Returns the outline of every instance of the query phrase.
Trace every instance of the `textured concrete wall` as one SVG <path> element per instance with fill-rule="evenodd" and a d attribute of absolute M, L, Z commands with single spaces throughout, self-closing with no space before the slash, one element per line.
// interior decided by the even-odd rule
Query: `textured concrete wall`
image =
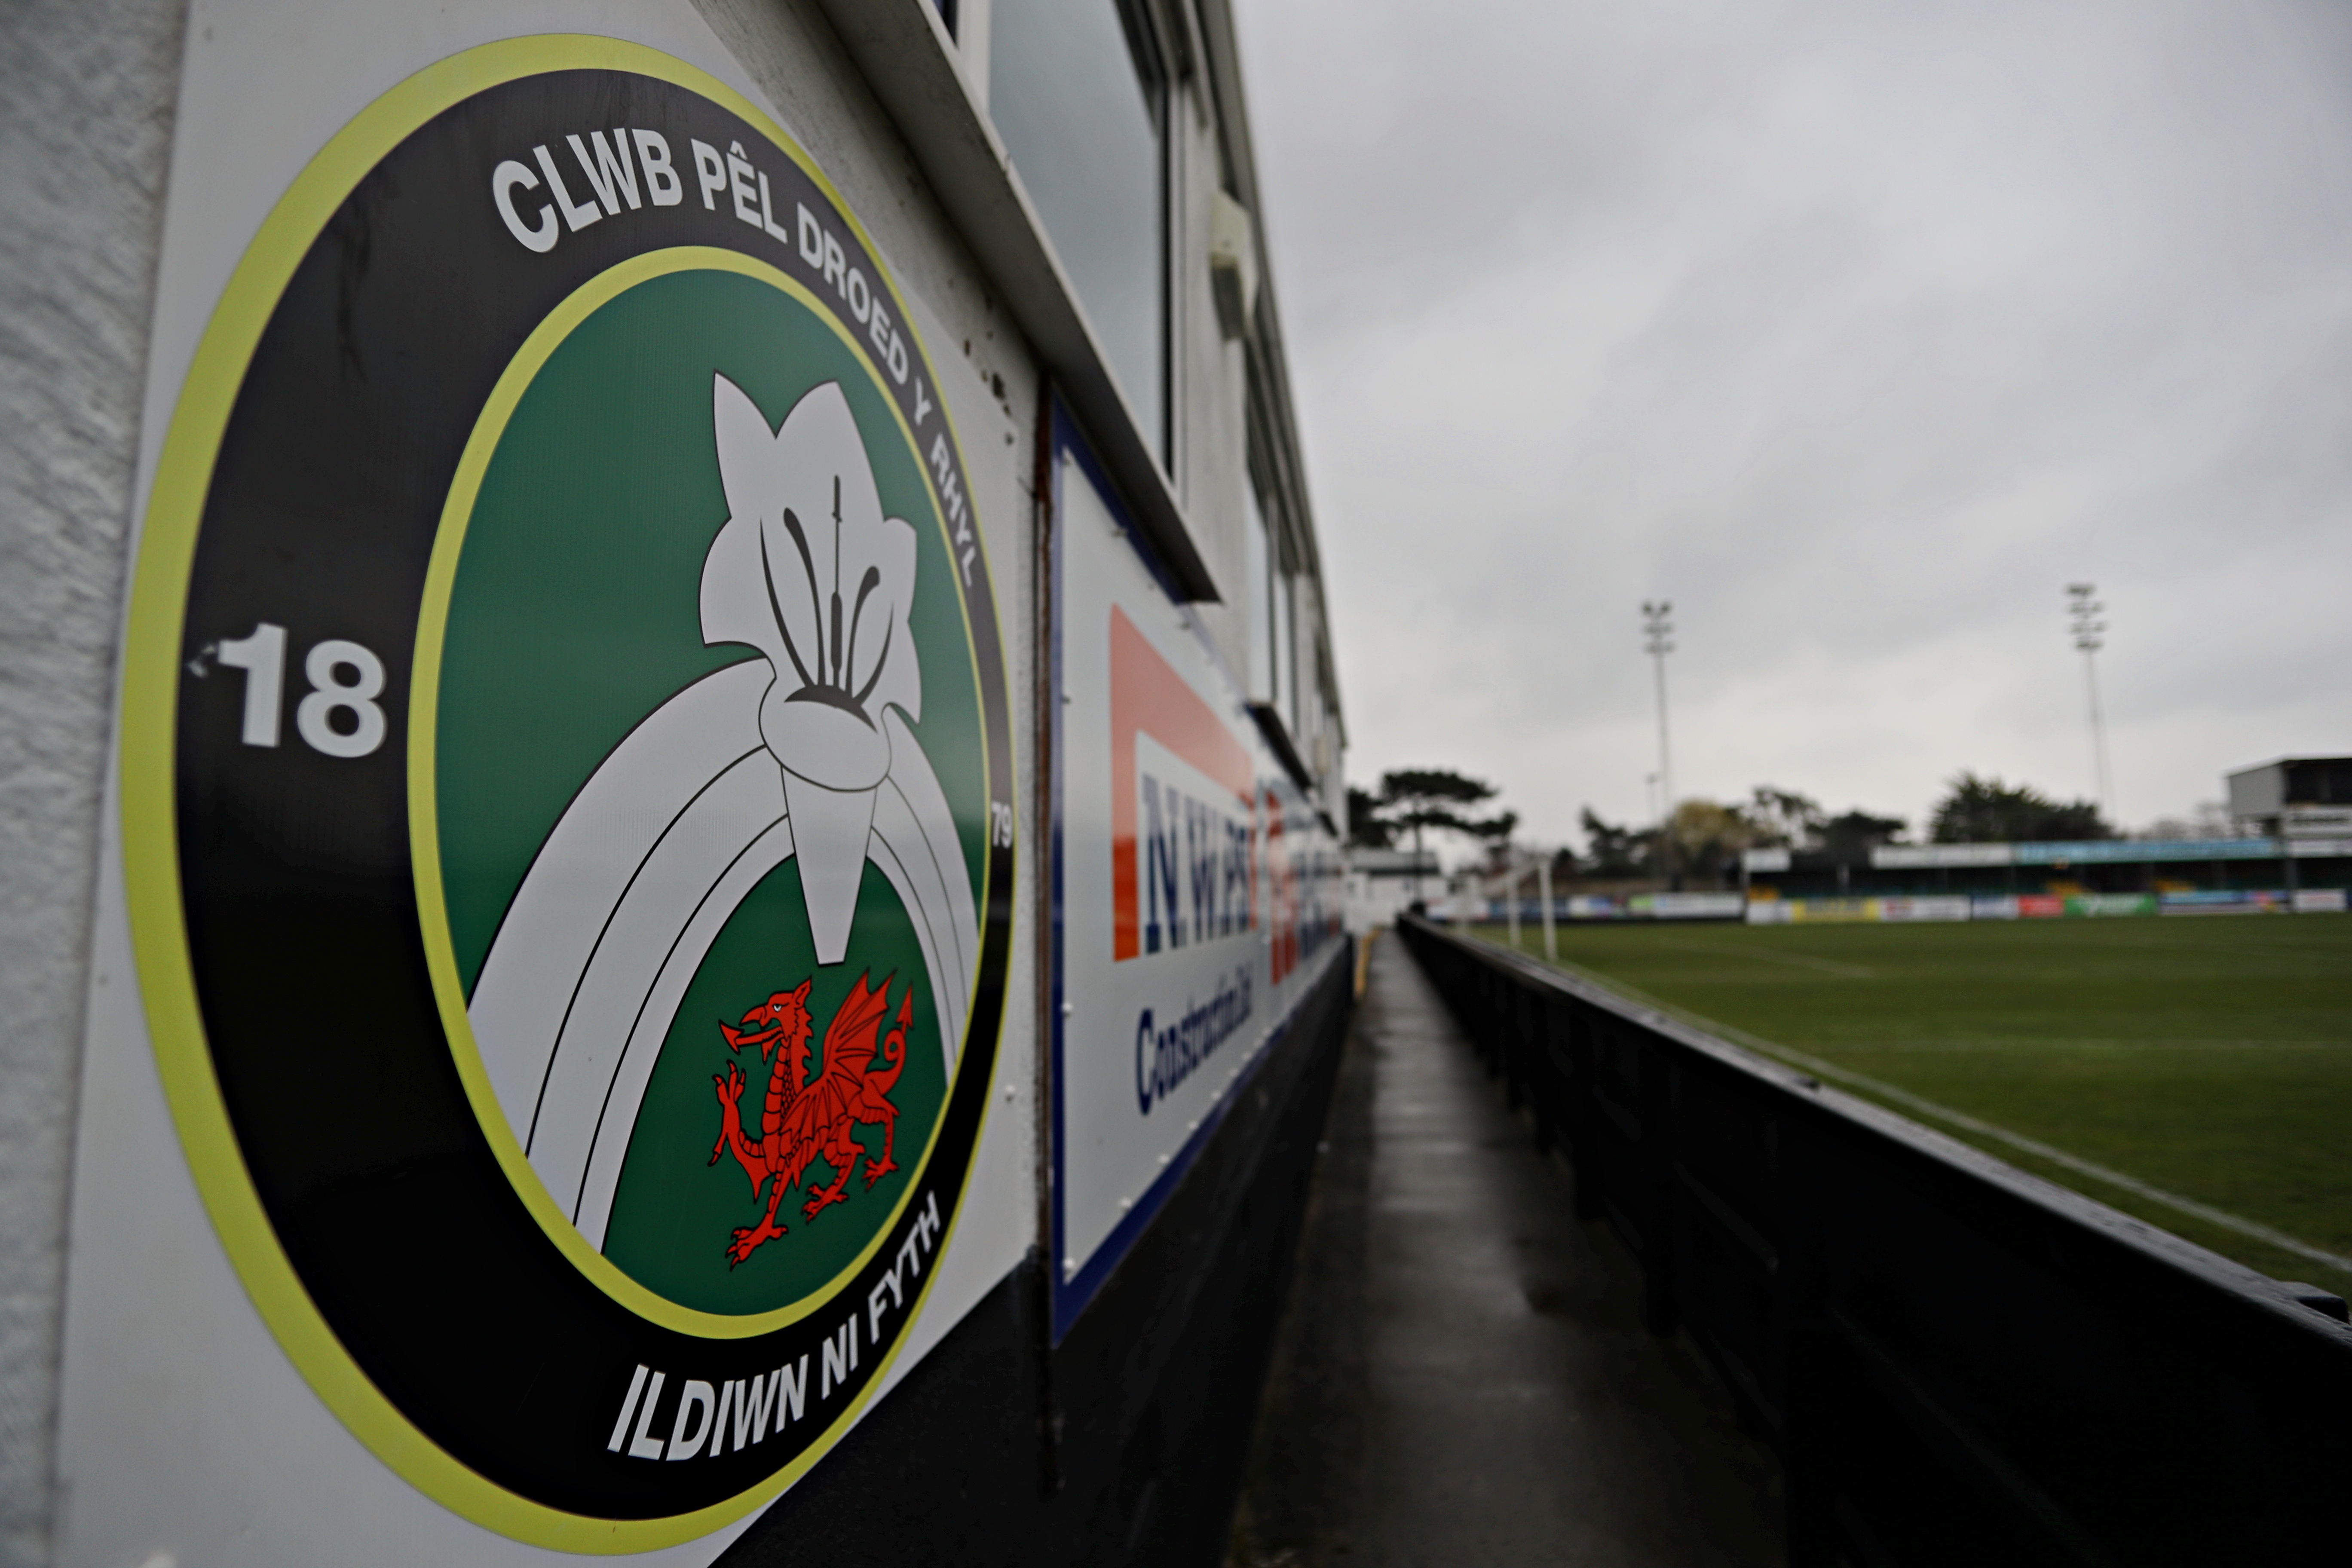
<path fill-rule="evenodd" d="M 184 12 L 173 0 L 13 0 L 0 16 L 0 1565 L 46 1563 L 48 1555 L 65 1213 L 110 690 Z"/>

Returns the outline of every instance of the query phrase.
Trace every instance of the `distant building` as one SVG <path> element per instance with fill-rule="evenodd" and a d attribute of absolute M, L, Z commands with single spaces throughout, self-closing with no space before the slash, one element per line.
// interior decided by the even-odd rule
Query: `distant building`
<path fill-rule="evenodd" d="M 2298 839 L 2352 837 L 2352 756 L 2319 758 L 2284 758 L 2227 774 L 2229 810 L 2246 831 L 2261 836 Z"/>
<path fill-rule="evenodd" d="M 2048 842 L 1884 845 L 1840 855 L 1824 849 L 1750 849 L 1743 857 L 1751 922 L 1797 919 L 2009 919 L 2070 914 L 2229 913 L 2264 910 L 2332 911 L 2345 910 L 2352 882 L 2352 758 L 2288 758 L 2227 774 L 2229 813 L 2237 831 L 2228 836 Z"/>
<path fill-rule="evenodd" d="M 1351 932 L 1360 932 L 1391 923 L 1417 899 L 1437 903 L 1446 897 L 1446 881 L 1434 850 L 1351 848 L 1347 855 L 1346 927 Z"/>

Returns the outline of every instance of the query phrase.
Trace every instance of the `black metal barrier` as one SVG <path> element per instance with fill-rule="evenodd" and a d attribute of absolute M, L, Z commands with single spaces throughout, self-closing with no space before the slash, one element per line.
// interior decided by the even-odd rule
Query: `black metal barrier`
<path fill-rule="evenodd" d="M 1579 1215 L 1608 1220 L 1640 1261 L 1650 1325 L 1685 1328 L 1719 1372 L 1743 1415 L 1782 1458 L 1791 1564 L 2119 1564 L 2346 1562 L 2352 1551 L 2352 1334 L 2336 1298 L 2281 1283 L 1567 973 L 1409 916 L 1401 935 L 1544 1144 L 1566 1151 Z"/>

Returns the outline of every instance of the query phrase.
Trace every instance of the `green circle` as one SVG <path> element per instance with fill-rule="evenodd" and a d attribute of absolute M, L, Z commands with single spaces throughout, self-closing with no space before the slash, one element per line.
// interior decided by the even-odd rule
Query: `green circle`
<path fill-rule="evenodd" d="M 591 313 L 555 348 L 514 407 L 484 474 L 457 562 L 442 656 L 434 763 L 442 883 L 457 970 L 469 997 L 500 921 L 545 839 L 597 767 L 645 717 L 694 681 L 758 653 L 702 641 L 698 590 L 706 552 L 729 515 L 712 431 L 712 377 L 722 374 L 750 395 L 773 428 L 811 388 L 837 382 L 865 441 L 886 514 L 915 522 L 919 552 L 908 619 L 922 675 L 922 720 L 910 725 L 951 805 L 975 900 L 982 893 L 987 823 L 980 692 L 953 558 L 920 460 L 871 370 L 828 322 L 780 288 L 732 270 L 670 271 L 626 288 Z M 817 1291 L 852 1263 L 898 1205 L 937 1125 L 950 1087 L 921 948 L 888 880 L 867 866 L 846 961 L 817 966 L 793 860 L 760 882 L 729 918 L 686 991 L 647 1086 L 616 1187 L 604 1252 L 624 1273 L 678 1306 L 733 1316 L 772 1310 Z M 787 1231 L 734 1266 L 725 1249 L 735 1227 L 756 1225 L 768 1205 L 732 1157 L 711 1158 L 721 1122 L 713 1076 L 740 1065 L 746 1135 L 756 1140 L 771 1062 L 730 1051 L 718 1026 L 809 979 L 812 1074 L 820 1069 L 825 1025 L 861 976 L 889 986 L 887 1034 L 910 985 L 915 1011 L 897 1085 L 896 1170 L 867 1189 L 862 1166 L 842 1189 L 843 1201 L 805 1220 L 801 1202 L 841 1174 L 820 1158 L 775 1211 Z M 870 1160 L 882 1154 L 883 1129 L 859 1126 Z"/>

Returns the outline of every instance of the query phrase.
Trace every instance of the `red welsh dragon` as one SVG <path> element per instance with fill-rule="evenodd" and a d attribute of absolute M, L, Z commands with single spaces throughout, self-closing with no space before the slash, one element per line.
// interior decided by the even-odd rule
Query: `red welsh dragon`
<path fill-rule="evenodd" d="M 709 1163 L 730 1150 L 752 1184 L 755 1201 L 767 1187 L 766 1213 L 757 1226 L 736 1228 L 726 1249 L 731 1268 L 745 1261 L 764 1241 L 787 1234 L 775 1216 L 786 1186 L 797 1187 L 810 1164 L 822 1159 L 836 1174 L 831 1185 L 814 1193 L 802 1206 L 805 1219 L 841 1200 L 858 1159 L 865 1157 L 866 1189 L 898 1167 L 891 1154 L 898 1109 L 887 1097 L 903 1070 L 906 1032 L 912 1018 L 911 982 L 892 1028 L 880 1043 L 885 1069 L 871 1072 L 891 978 L 871 991 L 862 974 L 827 1027 L 820 1070 L 812 1078 L 808 1065 L 814 1023 L 807 1005 L 812 981 L 777 994 L 742 1016 L 743 1029 L 719 1025 L 731 1051 L 754 1044 L 771 1065 L 758 1137 L 745 1135 L 740 1104 L 747 1080 L 741 1066 L 732 1060 L 714 1080 L 722 1110 L 721 1130 Z M 884 1151 L 877 1161 L 853 1134 L 856 1125 L 879 1123 L 885 1130 Z"/>

